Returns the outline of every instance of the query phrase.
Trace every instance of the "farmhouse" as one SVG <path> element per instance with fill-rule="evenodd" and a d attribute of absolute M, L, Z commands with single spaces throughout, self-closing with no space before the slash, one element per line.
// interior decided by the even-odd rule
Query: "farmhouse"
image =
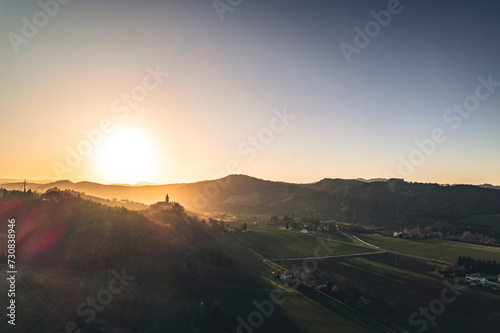
<path fill-rule="evenodd" d="M 285 271 L 281 273 L 280 278 L 280 279 L 284 282 L 291 280 L 294 276 L 292 272 L 290 271 Z"/>
<path fill-rule="evenodd" d="M 482 276 L 478 273 L 473 273 L 475 274 L 467 274 L 466 277 L 466 282 L 467 282 L 474 285 L 480 284 L 484 286 L 487 286 L 489 283 L 488 279 L 486 277 Z"/>

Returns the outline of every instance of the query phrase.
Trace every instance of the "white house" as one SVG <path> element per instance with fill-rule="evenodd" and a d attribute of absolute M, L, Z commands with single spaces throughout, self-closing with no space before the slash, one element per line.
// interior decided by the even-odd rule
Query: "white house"
<path fill-rule="evenodd" d="M 292 279 L 293 277 L 293 273 L 290 271 L 285 271 L 281 273 L 280 278 L 283 282 L 285 282 Z"/>
<path fill-rule="evenodd" d="M 305 229 L 303 229 L 302 228 L 301 233 L 307 233 L 309 232 Z"/>
<path fill-rule="evenodd" d="M 467 274 L 466 277 L 466 281 L 474 285 L 481 284 L 486 287 L 489 283 L 488 279 L 485 277 L 477 273 L 473 273 L 475 274 Z"/>

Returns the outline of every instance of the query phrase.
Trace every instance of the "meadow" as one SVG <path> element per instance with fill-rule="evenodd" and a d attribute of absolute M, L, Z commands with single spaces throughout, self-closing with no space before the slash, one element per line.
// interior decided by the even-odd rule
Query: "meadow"
<path fill-rule="evenodd" d="M 436 239 L 422 240 L 413 240 L 395 237 L 380 236 L 364 234 L 358 235 L 358 237 L 367 242 L 387 250 L 418 256 L 451 262 L 456 262 L 459 256 L 471 256 L 472 258 L 484 260 L 495 260 L 500 261 L 500 247 L 487 246 L 460 242 L 449 241 Z"/>
<path fill-rule="evenodd" d="M 341 313 L 333 312 L 325 306 L 300 292 L 285 287 L 283 283 L 271 278 L 271 274 L 279 265 L 264 264 L 265 259 L 259 251 L 265 248 L 270 251 L 276 249 L 282 251 L 287 248 L 292 249 L 293 253 L 298 253 L 304 244 L 307 248 L 303 253 L 310 254 L 318 244 L 317 239 L 289 230 L 284 230 L 260 225 L 249 227 L 249 232 L 240 234 L 224 234 L 216 241 L 230 255 L 236 274 L 226 269 L 212 269 L 204 271 L 211 281 L 219 281 L 212 286 L 217 289 L 217 297 L 224 304 L 232 304 L 226 308 L 230 318 L 235 322 L 238 317 L 246 319 L 251 312 L 255 311 L 256 307 L 252 304 L 254 300 L 261 302 L 270 298 L 270 293 L 274 290 L 282 291 L 284 302 L 280 305 L 275 307 L 275 312 L 258 328 L 258 332 L 274 332 L 278 331 L 301 332 L 332 332 L 332 331 L 353 333 L 358 332 L 374 332 L 370 327 L 356 319 Z M 263 247 L 256 250 L 248 246 L 247 238 L 262 242 Z M 353 246 L 354 251 L 358 251 L 358 247 Z M 344 248 L 344 253 L 348 253 L 348 248 Z"/>
<path fill-rule="evenodd" d="M 339 291 L 333 292 L 329 289 L 326 294 L 339 300 L 381 323 L 390 323 L 401 329 L 413 332 L 420 328 L 421 324 L 410 323 L 410 316 L 421 308 L 429 307 L 430 303 L 442 298 L 443 290 L 453 284 L 452 280 L 447 282 L 435 270 L 435 264 L 408 257 L 400 256 L 396 260 L 394 254 L 386 253 L 360 257 L 332 258 L 320 263 L 319 271 L 327 276 L 331 285 L 336 285 Z M 500 314 L 497 310 L 497 305 L 500 300 L 500 293 L 492 290 L 480 287 L 471 287 L 464 285 L 454 285 L 459 294 L 455 298 L 449 289 L 445 293 L 446 297 L 454 299 L 435 317 L 434 323 L 428 322 L 430 332 L 495 331 L 500 318 Z M 319 302 L 328 302 L 325 298 L 316 294 L 315 299 Z M 481 318 L 480 322 L 470 320 L 470 318 Z M 422 320 L 422 315 L 414 317 Z"/>
<path fill-rule="evenodd" d="M 287 229 L 280 229 L 272 226 L 248 224 L 247 232 L 238 234 L 238 238 L 248 247 L 253 249 L 268 259 L 285 259 L 307 257 L 314 257 L 316 250 L 320 247 L 317 253 L 325 255 L 327 251 L 321 250 L 321 244 L 327 241 L 329 236 L 331 245 L 329 255 L 339 255 L 361 253 L 373 251 L 354 243 L 350 244 L 350 240 L 342 235 L 321 233 L 315 234 L 304 234 L 297 230 Z M 322 238 L 322 242 L 317 239 Z"/>
<path fill-rule="evenodd" d="M 354 321 L 360 323 L 361 327 L 370 326 L 370 330 L 383 330 L 399 329 L 414 333 L 423 326 L 422 315 L 414 316 L 415 321 L 410 322 L 410 316 L 440 297 L 443 289 L 447 287 L 446 280 L 437 271 L 442 265 L 435 262 L 427 261 L 392 253 L 375 253 L 367 256 L 360 256 L 331 258 L 320 262 L 318 273 L 329 281 L 328 290 L 317 292 L 302 285 L 298 291 L 299 298 L 307 299 L 308 307 L 294 314 L 292 318 L 299 318 L 313 304 L 330 314 L 334 314 L 346 322 Z M 283 268 L 301 265 L 302 260 L 284 260 L 288 258 L 311 256 L 318 243 L 317 237 L 325 239 L 329 236 L 333 243 L 339 245 L 337 254 L 345 255 L 368 252 L 369 249 L 354 243 L 348 238 L 338 234 L 303 234 L 295 230 L 285 230 L 263 225 L 249 225 L 248 232 L 232 236 L 240 240 L 239 244 L 252 249 L 258 255 L 276 259 L 274 263 Z M 500 300 L 500 293 L 485 288 L 457 285 L 460 295 L 432 322 L 427 322 L 429 332 L 450 331 L 461 331 L 464 327 L 473 330 L 479 328 L 483 331 L 494 330 L 500 316 L 494 309 Z M 498 259 L 498 248 L 440 240 L 429 240 L 419 241 L 363 234 L 358 236 L 363 240 L 387 250 L 447 261 L 455 261 L 458 255 L 469 255 L 488 260 Z M 480 326 L 467 319 L 472 315 L 483 317 Z M 335 294 L 331 292 L 334 284 L 341 290 Z M 376 321 L 375 325 L 369 325 L 371 320 Z M 270 281 L 278 286 L 282 283 Z M 267 267 L 268 272 L 273 267 Z"/>

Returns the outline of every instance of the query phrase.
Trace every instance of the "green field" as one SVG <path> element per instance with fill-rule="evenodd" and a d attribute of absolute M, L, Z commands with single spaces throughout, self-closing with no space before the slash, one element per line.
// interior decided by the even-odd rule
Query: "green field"
<path fill-rule="evenodd" d="M 233 262 L 233 266 L 239 273 L 228 278 L 231 273 L 216 269 L 205 270 L 205 276 L 211 280 L 220 282 L 213 285 L 217 292 L 218 299 L 224 304 L 232 304 L 228 311 L 230 318 L 234 323 L 238 316 L 245 318 L 255 310 L 252 300 L 263 301 L 269 298 L 270 292 L 277 289 L 283 292 L 285 300 L 265 322 L 258 332 L 276 331 L 305 332 L 330 332 L 334 331 L 351 333 L 358 332 L 373 332 L 373 330 L 356 320 L 331 311 L 319 303 L 290 288 L 285 288 L 283 284 L 269 278 L 273 268 L 263 263 L 263 257 L 256 251 L 251 249 L 238 239 L 250 236 L 265 243 L 261 244 L 272 247 L 288 247 L 297 248 L 304 244 L 313 249 L 318 244 L 315 238 L 296 233 L 291 231 L 259 226 L 250 228 L 250 232 L 236 235 L 232 234 L 224 234 L 217 241 L 224 251 L 229 254 Z M 296 242 L 300 238 L 302 242 Z M 257 235 L 252 235 L 252 231 Z M 276 245 L 277 240 L 280 244 Z"/>
<path fill-rule="evenodd" d="M 395 251 L 413 255 L 419 256 L 451 262 L 456 262 L 459 256 L 471 256 L 472 258 L 484 260 L 500 260 L 500 248 L 466 243 L 434 239 L 432 240 L 410 240 L 401 238 L 361 234 L 357 237 L 367 242 L 380 247 L 386 250 Z"/>
<path fill-rule="evenodd" d="M 248 225 L 248 231 L 237 235 L 238 238 L 248 247 L 253 249 L 265 257 L 271 259 L 283 259 L 307 257 L 311 257 L 315 256 L 315 250 L 321 255 L 327 255 L 326 251 L 320 247 L 324 244 L 329 235 L 327 234 L 316 234 L 323 240 L 320 240 L 312 234 L 304 234 L 297 230 L 285 229 L 280 229 L 263 225 Z M 330 235 L 330 250 L 329 255 L 339 255 L 348 254 L 369 252 L 373 250 L 353 244 L 351 246 L 349 238 L 339 235 Z"/>
<path fill-rule="evenodd" d="M 342 304 L 334 302 L 330 297 L 335 295 L 326 290 L 323 294 L 302 286 L 299 292 L 284 288 L 283 284 L 265 277 L 274 268 L 260 264 L 265 254 L 266 258 L 297 258 L 313 255 L 315 249 L 319 243 L 317 237 L 327 238 L 329 234 L 303 234 L 295 230 L 286 230 L 265 226 L 249 225 L 248 232 L 237 234 L 225 234 L 217 241 L 229 251 L 234 264 L 241 270 L 246 271 L 247 277 L 240 276 L 237 280 L 245 284 L 224 282 L 220 287 L 221 293 L 229 303 L 239 304 L 239 308 L 253 310 L 244 303 L 247 298 L 241 299 L 233 295 L 241 287 L 243 293 L 256 298 L 266 296 L 261 291 L 267 288 L 261 281 L 266 279 L 268 287 L 280 289 L 285 293 L 287 301 L 277 311 L 274 319 L 270 319 L 269 330 L 282 320 L 285 326 L 289 320 L 306 332 L 354 332 L 375 331 L 376 327 L 366 327 L 370 324 L 359 316 L 368 316 L 384 327 L 384 320 L 411 332 L 416 331 L 417 327 L 409 325 L 408 319 L 411 314 L 438 297 L 445 286 L 442 277 L 436 270 L 439 264 L 387 253 L 364 256 L 333 258 L 320 263 L 320 273 L 330 277 L 341 288 L 340 301 L 355 310 L 347 310 Z M 444 260 L 456 260 L 457 253 L 464 253 L 490 260 L 499 252 L 489 247 L 443 241 L 415 241 L 381 236 L 359 235 L 361 239 L 385 249 Z M 437 321 L 440 327 L 456 329 L 462 326 L 472 327 L 467 320 L 462 320 L 470 310 L 478 315 L 495 305 L 499 298 L 487 291 L 465 289 L 461 287 L 462 295 L 457 302 L 448 306 L 446 311 Z M 341 254 L 368 252 L 367 248 L 350 244 L 350 240 L 341 235 L 335 234 L 330 237 L 340 246 L 336 250 Z M 486 316 L 481 328 L 490 329 L 499 316 L 491 313 Z M 358 308 L 356 303 L 361 295 L 373 303 L 365 308 Z M 284 261 L 274 260 L 278 264 L 291 268 L 293 264 L 300 265 L 302 260 Z M 472 308 L 469 304 L 482 304 Z"/>
<path fill-rule="evenodd" d="M 441 297 L 443 289 L 447 287 L 444 278 L 435 272 L 435 264 L 409 257 L 399 256 L 395 261 L 395 255 L 390 253 L 380 253 L 362 257 L 349 257 L 328 259 L 320 263 L 319 270 L 328 276 L 331 282 L 339 287 L 339 291 L 335 294 L 326 289 L 324 293 L 340 300 L 382 324 L 386 320 L 390 323 L 394 323 L 400 328 L 414 333 L 420 327 L 411 325 L 408 318 L 422 306 L 428 306 L 432 301 Z M 494 331 L 500 318 L 500 313 L 495 310 L 500 299 L 500 293 L 484 288 L 471 288 L 463 284 L 455 286 L 460 290 L 460 295 L 451 303 L 446 305 L 446 311 L 436 316 L 436 323 L 441 329 L 433 330 L 429 328 L 428 332 L 456 332 L 477 331 L 483 332 Z M 326 306 L 329 300 L 314 293 L 308 293 L 315 299 Z M 358 301 L 362 297 L 370 302 L 359 307 Z M 469 319 L 477 317 L 481 317 L 480 323 Z"/>

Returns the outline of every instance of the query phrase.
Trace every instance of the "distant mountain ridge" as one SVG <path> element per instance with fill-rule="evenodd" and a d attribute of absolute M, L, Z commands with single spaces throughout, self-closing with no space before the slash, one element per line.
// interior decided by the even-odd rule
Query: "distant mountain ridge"
<path fill-rule="evenodd" d="M 481 186 L 479 187 L 489 188 L 493 189 L 500 190 L 500 186 L 496 186 L 489 184 L 483 184 L 478 186 Z"/>
<path fill-rule="evenodd" d="M 289 215 L 329 218 L 370 223 L 417 222 L 455 219 L 478 215 L 493 215 L 500 214 L 500 191 L 493 186 L 455 185 L 443 185 L 406 182 L 402 179 L 382 180 L 337 179 L 326 178 L 314 183 L 300 184 L 264 180 L 244 175 L 231 175 L 221 179 L 181 184 L 131 186 L 119 185 L 105 185 L 89 182 L 74 183 L 66 180 L 43 184 L 27 183 L 27 189 L 44 193 L 49 188 L 67 189 L 106 199 L 127 200 L 149 204 L 164 200 L 167 193 L 172 201 L 177 201 L 189 209 L 204 212 L 220 212 L 224 211 Z M 0 186 L 9 189 L 19 190 L 19 182 Z"/>

